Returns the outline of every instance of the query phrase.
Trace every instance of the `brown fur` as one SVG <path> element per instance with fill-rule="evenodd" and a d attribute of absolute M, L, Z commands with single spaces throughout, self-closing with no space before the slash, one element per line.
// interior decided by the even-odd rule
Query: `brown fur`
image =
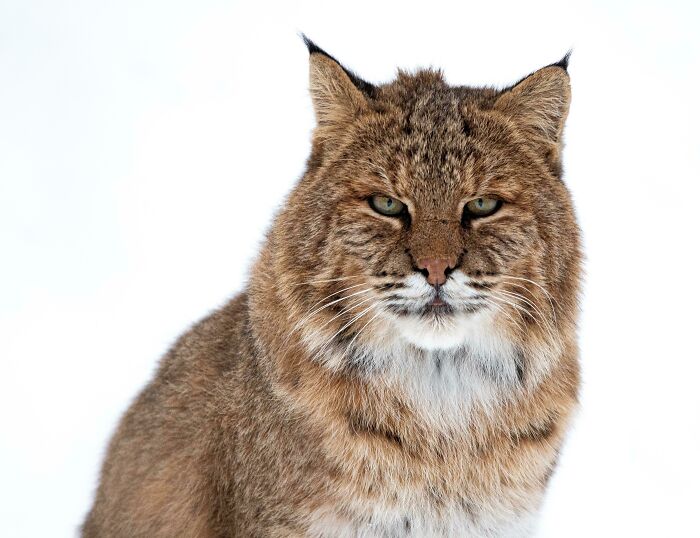
<path fill-rule="evenodd" d="M 554 466 L 577 396 L 578 372 L 575 330 L 580 262 L 578 232 L 568 192 L 561 180 L 561 136 L 570 98 L 568 76 L 562 65 L 547 66 L 505 91 L 448 86 L 438 71 L 400 72 L 396 80 L 383 86 L 363 86 L 328 55 L 311 48 L 311 90 L 318 121 L 307 171 L 275 220 L 245 292 L 187 332 L 163 359 L 157 374 L 127 412 L 111 442 L 94 504 L 82 529 L 83 537 L 248 536 L 304 536 L 320 513 L 332 520 L 353 519 L 358 506 L 399 504 L 409 493 L 436 515 L 454 504 L 474 517 L 498 505 L 515 514 L 536 509 Z M 423 257 L 451 258 L 482 290 L 497 289 L 524 296 L 518 308 L 506 305 L 496 321 L 518 348 L 518 384 L 492 406 L 472 405 L 461 426 L 443 426 L 426 418 L 402 385 L 381 381 L 384 366 L 356 352 L 381 336 L 386 320 L 367 325 L 367 315 L 351 321 L 366 307 L 348 295 L 367 286 L 380 299 L 416 270 L 415 261 Z M 463 202 L 483 194 L 498 195 L 505 205 L 493 216 L 464 223 L 461 219 Z M 406 202 L 411 220 L 382 217 L 369 208 L 368 196 L 386 193 Z M 330 296 L 340 300 L 320 310 Z M 506 279 L 500 275 L 514 275 L 532 281 Z M 314 339 L 328 342 L 320 351 Z M 450 360 L 470 360 L 453 354 Z"/>

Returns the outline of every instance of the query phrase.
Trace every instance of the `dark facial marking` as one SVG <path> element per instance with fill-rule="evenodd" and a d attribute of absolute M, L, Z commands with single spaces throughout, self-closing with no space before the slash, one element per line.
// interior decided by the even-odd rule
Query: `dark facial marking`
<path fill-rule="evenodd" d="M 472 288 L 479 289 L 489 289 L 493 287 L 495 283 L 481 281 L 483 282 L 470 282 L 469 284 Z"/>

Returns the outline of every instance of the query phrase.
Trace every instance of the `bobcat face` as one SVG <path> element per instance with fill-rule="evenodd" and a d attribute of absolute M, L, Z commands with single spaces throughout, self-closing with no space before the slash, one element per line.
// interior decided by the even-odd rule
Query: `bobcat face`
<path fill-rule="evenodd" d="M 561 131 L 568 108 L 569 86 L 564 63 L 546 67 L 504 91 L 447 86 L 439 72 L 400 73 L 393 83 L 375 87 L 357 78 L 320 50 L 311 50 L 311 89 L 318 122 L 308 171 L 292 195 L 283 219 L 285 259 L 294 262 L 303 285 L 291 292 L 301 315 L 305 339 L 319 355 L 330 349 L 349 349 L 364 344 L 396 343 L 396 338 L 424 350 L 458 348 L 486 329 L 518 342 L 525 333 L 547 339 L 556 332 L 556 299 L 562 288 L 576 284 L 578 256 L 577 230 L 568 193 L 560 178 Z"/>
<path fill-rule="evenodd" d="M 363 298 L 382 320 L 390 320 L 409 340 L 430 347 L 451 347 L 459 344 L 466 326 L 478 311 L 490 317 L 504 311 L 513 291 L 506 283 L 522 285 L 520 278 L 529 278 L 531 266 L 542 266 L 543 241 L 536 223 L 548 207 L 556 206 L 557 179 L 542 174 L 515 142 L 507 127 L 485 113 L 463 111 L 461 94 L 443 89 L 435 98 L 419 100 L 408 110 L 385 112 L 357 127 L 355 142 L 347 145 L 338 159 L 332 152 L 318 182 L 337 185 L 338 194 L 332 205 L 328 242 L 344 246 L 336 252 L 336 264 L 350 274 L 362 274 L 374 290 Z"/>

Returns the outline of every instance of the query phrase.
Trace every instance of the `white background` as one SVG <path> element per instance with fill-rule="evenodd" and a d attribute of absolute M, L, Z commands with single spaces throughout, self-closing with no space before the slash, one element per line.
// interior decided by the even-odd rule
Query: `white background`
<path fill-rule="evenodd" d="M 539 537 L 699 536 L 700 426 L 698 327 L 698 205 L 700 170 L 698 77 L 699 71 L 698 2 L 600 2 L 567 7 L 561 2 L 349 2 L 77 1 L 1 0 L 0 15 L 0 535 L 4 537 L 72 537 L 90 504 L 104 447 L 121 413 L 153 372 L 157 359 L 186 327 L 239 290 L 272 215 L 303 170 L 313 123 L 307 88 L 307 53 L 296 32 L 303 31 L 370 82 L 390 80 L 396 67 L 441 66 L 452 83 L 505 85 L 574 49 L 570 67 L 574 97 L 567 129 L 566 180 L 572 191 L 585 238 L 587 274 L 580 335 L 584 373 L 582 407 L 543 509 Z"/>

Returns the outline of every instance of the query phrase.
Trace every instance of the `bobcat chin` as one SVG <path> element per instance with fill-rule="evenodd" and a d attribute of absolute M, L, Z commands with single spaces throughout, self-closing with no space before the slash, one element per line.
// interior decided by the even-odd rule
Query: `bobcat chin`
<path fill-rule="evenodd" d="M 305 37 L 310 54 L 310 90 L 317 122 L 307 169 L 275 219 L 243 293 L 186 332 L 164 357 L 156 375 L 127 411 L 109 445 L 93 507 L 81 529 L 84 537 L 457 537 L 511 537 L 532 535 L 537 514 L 577 400 L 579 377 L 576 336 L 580 267 L 579 233 L 569 193 L 561 177 L 562 132 L 570 101 L 568 58 L 534 72 L 506 89 L 449 86 L 439 70 L 399 71 L 394 81 L 379 85 L 365 82 Z"/>

